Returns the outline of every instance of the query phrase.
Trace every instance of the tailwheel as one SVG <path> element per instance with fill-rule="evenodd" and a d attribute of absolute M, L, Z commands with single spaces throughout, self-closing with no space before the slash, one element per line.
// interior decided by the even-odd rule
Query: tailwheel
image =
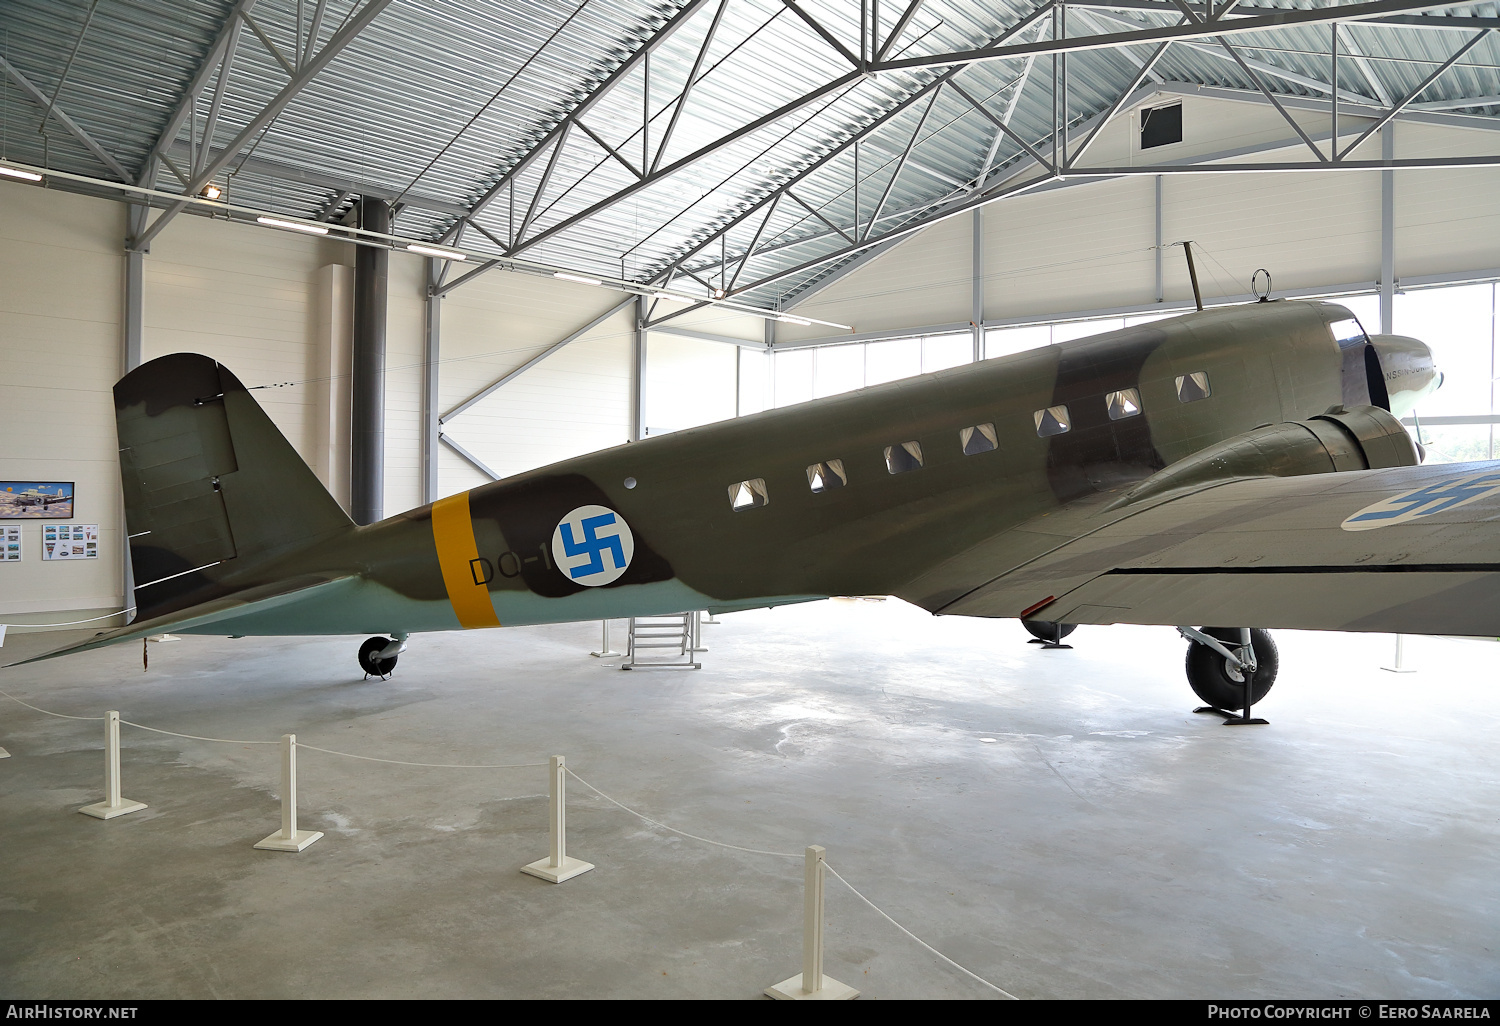
<path fill-rule="evenodd" d="M 1071 648 L 1072 646 L 1062 644 L 1062 639 L 1071 634 L 1076 628 L 1077 624 L 1061 624 L 1056 622 L 1023 620 L 1022 624 L 1029 633 L 1033 635 L 1033 639 L 1030 643 L 1038 643 L 1047 648 Z"/>
<path fill-rule="evenodd" d="M 1186 656 L 1186 674 L 1194 693 L 1208 705 L 1204 712 L 1242 709 L 1241 716 L 1232 722 L 1250 722 L 1249 707 L 1261 700 L 1274 684 L 1279 666 L 1278 650 L 1268 631 L 1261 629 L 1248 630 L 1250 651 L 1246 651 L 1242 629 L 1204 627 L 1201 636 L 1219 642 L 1223 649 L 1233 655 L 1239 664 L 1195 635 L 1200 633 L 1189 628 L 1178 628 L 1191 643 Z"/>
<path fill-rule="evenodd" d="M 367 676 L 388 677 L 396 665 L 399 651 L 404 649 L 404 643 L 394 641 L 390 638 L 377 636 L 369 638 L 361 645 L 358 655 L 359 664 Z M 380 654 L 388 649 L 397 649 L 391 654 L 385 657 Z"/>

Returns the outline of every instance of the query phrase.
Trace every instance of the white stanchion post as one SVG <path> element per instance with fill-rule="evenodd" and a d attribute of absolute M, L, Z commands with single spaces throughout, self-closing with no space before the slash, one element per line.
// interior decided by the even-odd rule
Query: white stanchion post
<path fill-rule="evenodd" d="M 1407 673 L 1416 672 L 1411 668 L 1405 668 L 1404 663 L 1404 635 L 1399 634 L 1395 635 L 1395 655 L 1393 665 L 1381 667 L 1386 671 L 1398 673 Z"/>
<path fill-rule="evenodd" d="M 816 845 L 805 848 L 805 873 L 803 951 L 803 972 L 766 989 L 765 993 L 770 997 L 781 1000 L 846 1000 L 858 997 L 859 991 L 825 975 L 823 969 L 824 874 L 825 848 Z"/>
<path fill-rule="evenodd" d="M 590 653 L 592 657 L 607 658 L 617 657 L 622 654 L 612 649 L 610 634 L 610 622 L 607 618 L 601 621 L 602 625 L 602 642 L 600 651 Z"/>
<path fill-rule="evenodd" d="M 98 819 L 107 820 L 147 808 L 145 803 L 123 799 L 121 795 L 120 724 L 118 711 L 108 711 L 105 718 L 106 726 L 106 797 L 104 801 L 79 808 L 79 812 Z"/>
<path fill-rule="evenodd" d="M 550 758 L 550 798 L 549 809 L 551 849 L 549 857 L 524 866 L 521 871 L 553 883 L 560 883 L 596 868 L 592 864 L 567 856 L 566 843 L 565 758 L 559 754 Z"/>
<path fill-rule="evenodd" d="M 300 852 L 324 835 L 321 831 L 298 830 L 297 823 L 296 752 L 296 739 L 294 734 L 284 734 L 282 740 L 282 828 L 254 845 L 255 849 Z"/>
<path fill-rule="evenodd" d="M 694 611 L 691 615 L 691 652 L 708 652 L 708 647 L 703 642 L 701 629 L 703 621 L 701 611 Z"/>

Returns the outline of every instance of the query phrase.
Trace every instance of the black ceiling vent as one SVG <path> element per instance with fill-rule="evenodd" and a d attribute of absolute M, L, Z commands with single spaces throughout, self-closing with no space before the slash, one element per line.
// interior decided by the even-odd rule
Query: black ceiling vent
<path fill-rule="evenodd" d="M 1182 103 L 1176 103 L 1171 105 L 1143 110 L 1141 116 L 1141 138 L 1140 145 L 1142 150 L 1183 141 Z"/>

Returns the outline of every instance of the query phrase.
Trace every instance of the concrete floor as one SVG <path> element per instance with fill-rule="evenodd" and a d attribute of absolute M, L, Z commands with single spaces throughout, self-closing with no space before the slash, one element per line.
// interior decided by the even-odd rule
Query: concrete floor
<path fill-rule="evenodd" d="M 561 752 L 585 779 L 644 813 L 697 835 L 785 852 L 823 843 L 830 863 L 900 922 L 962 964 L 1021 997 L 1493 997 L 1500 993 L 1500 769 L 1493 643 L 1413 638 L 1406 653 L 1414 675 L 1382 673 L 1391 639 L 1281 631 L 1282 679 L 1261 708 L 1271 726 L 1232 729 L 1199 715 L 1181 674 L 1184 645 L 1166 628 L 1080 628 L 1072 651 L 1041 652 L 1016 623 L 934 618 L 896 602 L 831 602 L 723 617 L 699 672 L 621 672 L 586 654 L 598 644 L 597 623 L 417 637 L 392 680 L 364 682 L 353 661 L 357 639 L 192 639 L 152 647 L 148 674 L 138 644 L 0 672 L 0 688 L 55 711 L 93 716 L 115 707 L 129 719 L 186 733 L 269 741 L 290 730 L 307 744 L 393 759 L 429 762 L 530 762 Z M 276 748 L 190 741 L 124 728 L 124 794 L 151 808 L 108 823 L 72 811 L 103 796 L 100 725 L 50 718 L 0 699 L 0 881 L 0 992 L 9 997 L 702 997 L 749 998 L 800 969 L 801 862 L 718 849 L 653 828 L 574 786 L 569 803 L 569 851 L 599 868 L 559 886 L 517 872 L 547 852 L 545 772 L 418 769 L 301 753 L 302 823 L 327 835 L 300 855 L 251 849 L 278 825 Z M 829 880 L 826 971 L 872 998 L 983 998 L 994 994 L 938 961 Z M 7 659 L 39 642 L 12 634 Z"/>

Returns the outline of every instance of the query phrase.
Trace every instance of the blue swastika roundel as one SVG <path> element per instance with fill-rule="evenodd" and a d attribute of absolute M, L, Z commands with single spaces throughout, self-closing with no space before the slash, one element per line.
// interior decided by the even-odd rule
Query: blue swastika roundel
<path fill-rule="evenodd" d="M 574 509 L 561 520 L 554 531 L 551 545 L 554 561 L 560 572 L 575 583 L 592 587 L 606 585 L 618 579 L 628 567 L 633 556 L 634 544 L 632 532 L 622 516 L 601 505 L 586 505 Z"/>
<path fill-rule="evenodd" d="M 1500 490 L 1500 474 L 1482 473 L 1443 479 L 1421 488 L 1395 495 L 1365 507 L 1345 519 L 1340 526 L 1346 531 L 1360 531 L 1412 522 L 1474 502 Z"/>

